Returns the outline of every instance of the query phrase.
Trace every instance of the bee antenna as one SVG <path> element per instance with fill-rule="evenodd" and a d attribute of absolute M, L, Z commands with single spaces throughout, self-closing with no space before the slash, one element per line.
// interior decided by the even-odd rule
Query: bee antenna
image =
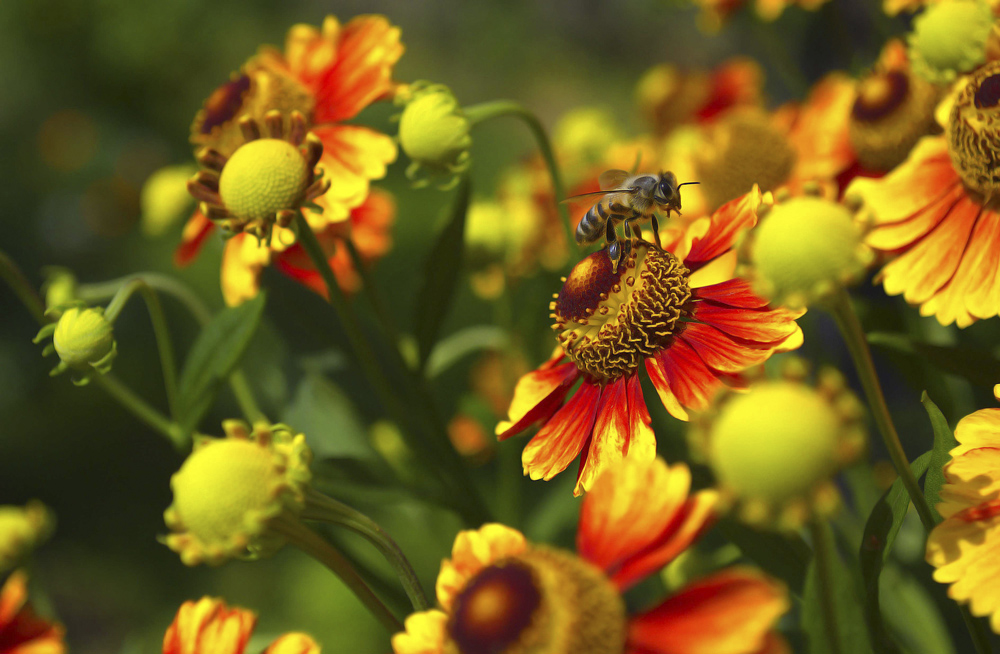
<path fill-rule="evenodd" d="M 679 188 L 685 185 L 696 185 L 701 183 L 696 181 L 694 182 L 688 182 L 682 183 L 677 186 L 677 188 Z"/>

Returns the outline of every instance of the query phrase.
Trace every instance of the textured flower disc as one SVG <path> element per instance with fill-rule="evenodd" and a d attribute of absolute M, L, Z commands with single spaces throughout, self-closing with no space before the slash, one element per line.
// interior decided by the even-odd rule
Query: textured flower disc
<path fill-rule="evenodd" d="M 933 85 L 920 78 L 901 70 L 874 72 L 859 82 L 857 97 L 852 109 L 849 131 L 851 142 L 862 165 L 873 170 L 888 171 L 903 161 L 919 138 L 935 130 L 934 109 L 939 95 Z"/>
<path fill-rule="evenodd" d="M 634 372 L 645 359 L 669 344 L 682 317 L 689 314 L 688 302 L 691 297 L 687 268 L 670 253 L 640 243 L 636 245 L 617 273 L 612 272 L 612 264 L 605 249 L 591 254 L 574 267 L 552 306 L 555 331 L 564 350 L 580 370 L 601 381 L 617 380 Z"/>
<path fill-rule="evenodd" d="M 955 101 L 946 130 L 950 155 L 955 168 L 967 186 L 980 193 L 987 199 L 996 198 L 1000 189 L 1000 93 L 1000 62 L 993 62 L 978 70 L 960 92 Z"/>
<path fill-rule="evenodd" d="M 623 651 L 625 639 L 625 608 L 617 590 L 600 570 L 571 553 L 543 547 L 534 547 L 514 557 L 499 561 L 485 568 L 469 581 L 456 598 L 448 621 L 446 651 L 473 654 L 615 654 Z"/>
<path fill-rule="evenodd" d="M 228 212 L 241 220 L 250 221 L 256 220 L 263 221 L 272 220 L 278 211 L 298 208 L 310 178 L 306 161 L 297 148 L 289 142 L 279 139 L 260 139 L 242 145 L 225 164 L 219 183 L 219 192 Z"/>

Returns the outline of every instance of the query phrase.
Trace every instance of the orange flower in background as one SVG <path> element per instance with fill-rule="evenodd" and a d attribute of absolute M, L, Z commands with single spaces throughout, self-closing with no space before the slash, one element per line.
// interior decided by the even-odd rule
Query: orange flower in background
<path fill-rule="evenodd" d="M 694 0 L 694 4 L 701 7 L 700 24 L 703 29 L 710 32 L 717 32 L 732 15 L 743 6 L 745 0 Z M 754 8 L 757 15 L 762 19 L 768 21 L 775 21 L 789 6 L 797 6 L 809 11 L 815 11 L 828 1 L 826 0 L 756 0 Z"/>
<path fill-rule="evenodd" d="M 603 474 L 582 504 L 577 537 L 577 554 L 529 542 L 520 532 L 499 524 L 488 524 L 475 531 L 462 531 L 456 538 L 451 557 L 443 562 L 436 586 L 439 609 L 412 614 L 405 622 L 406 630 L 391 639 L 395 654 L 437 654 L 447 652 L 480 652 L 553 651 L 599 654 L 642 652 L 649 654 L 757 654 L 787 652 L 787 646 L 774 629 L 777 619 L 790 607 L 785 588 L 752 568 L 735 566 L 689 584 L 654 607 L 629 617 L 621 594 L 671 561 L 689 547 L 711 525 L 716 495 L 710 490 L 689 495 L 690 473 L 683 463 L 670 468 L 660 459 L 641 462 L 627 460 Z"/>
<path fill-rule="evenodd" d="M 1000 182 L 996 174 L 997 115 L 1000 111 L 1000 61 L 986 65 L 970 77 L 956 98 L 944 136 L 922 138 L 905 162 L 880 180 L 857 179 L 846 189 L 849 196 L 861 200 L 875 223 L 866 243 L 891 257 L 877 277 L 889 295 L 902 294 L 910 305 L 919 305 L 921 316 L 935 316 L 941 324 L 965 327 L 980 319 L 992 317 L 1000 312 L 1000 214 L 991 200 L 999 196 Z"/>
<path fill-rule="evenodd" d="M 64 631 L 62 626 L 39 617 L 35 615 L 28 602 L 27 593 L 27 574 L 19 569 L 11 574 L 0 590 L 0 654 L 62 654 L 67 650 L 63 641 Z"/>
<path fill-rule="evenodd" d="M 534 479 L 552 479 L 580 455 L 575 495 L 589 488 L 603 469 L 626 456 L 646 460 L 655 457 L 655 440 L 637 374 L 643 363 L 666 409 L 678 419 L 688 420 L 687 409 L 702 410 L 722 384 L 742 384 L 739 373 L 768 359 L 773 352 L 793 349 L 801 345 L 802 334 L 794 320 L 803 313 L 772 307 L 752 291 L 749 282 L 734 277 L 735 259 L 734 242 L 741 231 L 754 226 L 762 197 L 758 188 L 721 208 L 710 217 L 698 220 L 661 250 L 641 241 L 615 274 L 605 249 L 588 256 L 573 269 L 551 307 L 560 346 L 549 361 L 519 380 L 507 419 L 495 428 L 501 441 L 538 424 L 544 425 L 523 450 L 524 473 Z M 574 395 L 569 391 L 582 381 Z"/>
<path fill-rule="evenodd" d="M 236 607 L 230 608 L 220 599 L 205 597 L 196 602 L 190 601 L 183 603 L 165 635 L 163 643 L 163 654 L 243 654 L 256 624 L 257 617 L 253 612 Z M 321 648 L 310 636 L 300 633 L 289 633 L 281 636 L 265 649 L 263 654 L 319 654 Z"/>
<path fill-rule="evenodd" d="M 935 580 L 950 584 L 948 595 L 959 603 L 968 603 L 971 613 L 976 616 L 989 616 L 992 629 L 1000 634 L 1000 591 L 996 583 L 996 564 L 1000 550 L 1000 409 L 991 408 L 980 410 L 962 419 L 956 427 L 955 436 L 960 445 L 950 451 L 952 459 L 944 468 L 946 482 L 940 493 L 942 501 L 936 507 L 944 520 L 929 533 L 925 559 L 936 568 L 934 575 Z M 993 389 L 1000 400 L 1000 384 Z"/>

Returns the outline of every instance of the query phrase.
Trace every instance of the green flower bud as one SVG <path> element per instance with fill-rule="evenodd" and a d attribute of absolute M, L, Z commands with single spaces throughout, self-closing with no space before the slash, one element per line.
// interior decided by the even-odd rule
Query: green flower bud
<path fill-rule="evenodd" d="M 949 2 L 942 2 L 930 6 L 914 20 L 912 33 L 908 36 L 909 52 L 914 72 L 932 83 L 946 83 L 954 80 L 958 75 L 973 70 L 986 59 L 986 42 L 994 22 L 991 10 L 987 3 L 980 0 L 956 0 Z"/>
<path fill-rule="evenodd" d="M 161 236 L 186 213 L 194 202 L 187 189 L 187 180 L 198 171 L 193 165 L 177 165 L 164 167 L 156 171 L 144 182 L 140 198 L 142 213 L 141 223 L 144 233 L 150 236 Z"/>
<path fill-rule="evenodd" d="M 45 270 L 47 278 L 43 286 L 46 310 L 56 317 L 62 314 L 58 308 L 76 301 L 78 284 L 75 275 L 67 269 L 59 267 L 55 267 Z"/>
<path fill-rule="evenodd" d="M 105 374 L 110 370 L 112 361 L 117 356 L 117 345 L 114 337 L 112 323 L 105 317 L 103 308 L 91 308 L 80 305 L 65 309 L 56 323 L 51 323 L 42 328 L 34 339 L 35 344 L 51 335 L 54 341 L 43 350 L 43 356 L 55 352 L 59 355 L 60 363 L 50 372 L 53 376 L 70 369 L 83 372 L 83 377 L 74 380 L 75 384 L 82 385 L 87 384 L 94 373 Z"/>
<path fill-rule="evenodd" d="M 458 102 L 448 88 L 442 85 L 419 82 L 411 86 L 404 100 L 406 104 L 400 119 L 398 138 L 403 149 L 412 161 L 406 175 L 421 185 L 429 184 L 429 179 L 417 179 L 422 168 L 430 177 L 450 177 L 444 187 L 453 186 L 457 181 L 458 175 L 466 170 L 470 163 L 469 149 L 472 142 L 469 132 L 471 125 Z"/>

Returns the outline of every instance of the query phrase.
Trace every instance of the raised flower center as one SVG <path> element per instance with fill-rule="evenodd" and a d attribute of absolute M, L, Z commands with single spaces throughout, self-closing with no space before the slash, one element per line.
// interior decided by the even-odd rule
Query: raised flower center
<path fill-rule="evenodd" d="M 615 588 L 599 570 L 571 553 L 542 547 L 534 547 L 514 557 L 500 561 L 484 569 L 471 580 L 456 598 L 447 626 L 446 653 L 455 654 L 623 654 L 625 638 L 625 613 L 623 601 Z"/>
<path fill-rule="evenodd" d="M 612 264 L 605 249 L 591 254 L 574 267 L 551 306 L 557 337 L 564 350 L 581 371 L 601 381 L 613 381 L 632 374 L 645 359 L 669 344 L 683 316 L 689 315 L 691 292 L 688 282 L 688 271 L 676 256 L 641 242 L 636 245 L 616 274 L 612 270 Z"/>
<path fill-rule="evenodd" d="M 219 182 L 219 192 L 228 212 L 239 219 L 247 221 L 272 219 L 278 211 L 298 208 L 310 178 L 307 161 L 296 147 L 287 141 L 272 138 L 255 140 L 241 146 L 224 165 Z"/>
<path fill-rule="evenodd" d="M 996 197 L 1000 191 L 1000 109 L 1000 62 L 992 62 L 978 70 L 960 92 L 955 101 L 946 130 L 950 155 L 953 164 L 966 186 L 988 199 Z"/>

